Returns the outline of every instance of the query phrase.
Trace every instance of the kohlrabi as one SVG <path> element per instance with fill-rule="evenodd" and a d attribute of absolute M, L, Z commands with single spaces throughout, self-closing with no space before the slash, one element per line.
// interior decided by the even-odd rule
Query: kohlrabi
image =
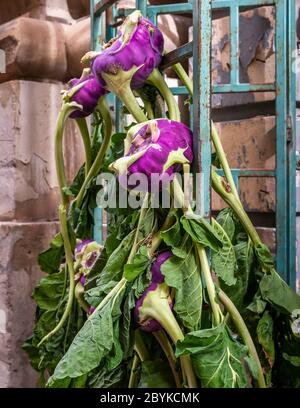
<path fill-rule="evenodd" d="M 173 173 L 181 170 L 182 164 L 191 163 L 193 159 L 192 142 L 192 133 L 189 128 L 182 123 L 165 119 L 156 119 L 135 126 L 130 129 L 125 140 L 125 156 L 112 163 L 111 168 L 118 174 L 120 183 L 127 186 L 130 189 L 134 187 L 139 191 L 150 191 L 152 186 L 152 191 L 161 189 L 162 185 L 168 183 L 172 178 Z"/>
<path fill-rule="evenodd" d="M 179 340 L 183 339 L 184 335 L 172 311 L 173 301 L 171 297 L 171 291 L 167 284 L 164 281 L 164 277 L 161 271 L 161 266 L 172 256 L 172 252 L 168 251 L 159 255 L 152 265 L 151 271 L 152 277 L 150 285 L 145 290 L 141 297 L 137 300 L 134 311 L 135 320 L 142 330 L 149 332 L 153 332 L 164 329 L 175 344 Z M 188 386 L 191 388 L 197 387 L 197 382 L 195 378 L 190 358 L 189 356 L 181 356 L 181 363 L 187 378 Z"/>

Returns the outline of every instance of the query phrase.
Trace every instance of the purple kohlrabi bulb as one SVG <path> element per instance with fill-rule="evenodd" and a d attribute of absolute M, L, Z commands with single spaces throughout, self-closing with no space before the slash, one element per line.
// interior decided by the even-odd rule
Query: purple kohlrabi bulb
<path fill-rule="evenodd" d="M 80 280 L 81 285 L 84 286 L 86 281 L 86 276 L 85 275 L 81 275 Z"/>
<path fill-rule="evenodd" d="M 136 323 L 143 331 L 152 332 L 157 331 L 162 329 L 162 327 L 154 318 L 148 318 L 145 322 L 140 322 L 140 309 L 143 305 L 145 299 L 149 292 L 157 290 L 158 286 L 164 282 L 164 277 L 161 271 L 161 267 L 166 260 L 173 256 L 172 251 L 167 251 L 160 254 L 156 259 L 152 265 L 151 270 L 152 277 L 150 285 L 148 287 L 137 301 L 135 306 L 134 313 L 134 319 Z M 172 310 L 173 304 L 171 298 L 169 298 L 169 305 Z"/>
<path fill-rule="evenodd" d="M 154 283 L 163 283 L 164 281 L 164 277 L 162 273 L 161 272 L 161 268 L 162 264 L 170 258 L 174 254 L 170 251 L 166 251 L 158 255 L 155 261 L 152 265 L 151 270 L 152 277 L 151 281 Z"/>
<path fill-rule="evenodd" d="M 83 239 L 78 242 L 75 248 L 75 258 L 76 258 L 82 253 L 84 249 L 89 243 L 93 242 L 93 240 L 91 239 Z"/>
<path fill-rule="evenodd" d="M 68 92 L 72 93 L 72 89 L 76 86 L 82 84 L 82 87 L 77 90 L 69 99 L 71 102 L 75 102 L 82 106 L 82 110 L 76 110 L 70 114 L 70 118 L 79 118 L 89 116 L 93 112 L 97 105 L 99 98 L 108 92 L 104 88 L 94 76 L 95 75 L 90 74 L 90 75 L 78 79 L 78 78 L 71 79 L 69 82 L 70 88 Z"/>
<path fill-rule="evenodd" d="M 162 58 L 164 47 L 164 41 L 163 36 L 159 29 L 148 20 L 143 17 L 139 11 L 135 11 L 126 18 L 120 29 L 116 38 L 107 43 L 103 50 L 94 60 L 92 64 L 92 71 L 101 83 L 106 85 L 101 73 L 113 74 L 117 74 L 120 70 L 125 71 L 129 71 L 135 67 L 139 67 L 132 77 L 131 84 L 132 89 L 142 87 L 154 68 L 158 67 Z"/>
<path fill-rule="evenodd" d="M 134 188 L 138 191 L 152 191 L 161 190 L 162 186 L 172 180 L 173 174 L 180 171 L 183 163 L 191 163 L 193 159 L 192 142 L 192 132 L 187 126 L 179 122 L 166 119 L 155 119 L 131 128 L 126 139 L 126 143 L 130 146 L 126 152 L 125 148 L 125 156 L 112 163 L 111 168 L 116 171 L 119 177 L 119 181 L 121 185 L 130 189 Z"/>

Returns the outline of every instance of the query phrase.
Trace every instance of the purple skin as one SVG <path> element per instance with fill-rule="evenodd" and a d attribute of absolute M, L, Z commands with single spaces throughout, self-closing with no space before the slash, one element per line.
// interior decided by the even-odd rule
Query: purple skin
<path fill-rule="evenodd" d="M 79 243 L 76 245 L 75 250 L 75 257 L 80 253 L 85 246 L 94 241 L 92 240 L 94 239 L 85 239 L 83 240 Z"/>
<path fill-rule="evenodd" d="M 91 305 L 89 309 L 89 315 L 91 315 L 96 309 L 96 307 Z"/>
<path fill-rule="evenodd" d="M 122 34 L 119 30 L 117 37 L 111 45 L 102 51 L 100 55 L 95 58 L 92 64 L 92 71 L 104 87 L 105 83 L 101 76 L 102 71 L 109 74 L 117 73 L 120 68 L 124 71 L 128 71 L 134 66 L 138 67 L 143 65 L 133 76 L 131 83 L 131 88 L 136 89 L 142 87 L 154 68 L 158 67 L 162 58 L 164 47 L 164 40 L 161 32 L 147 19 L 141 17 L 128 43 L 122 47 Z"/>
<path fill-rule="evenodd" d="M 70 85 L 70 90 L 75 86 L 81 83 L 84 83 L 83 87 L 78 90 L 69 100 L 75 102 L 83 107 L 83 110 L 77 110 L 71 113 L 70 118 L 74 119 L 89 116 L 94 110 L 97 105 L 99 98 L 108 92 L 104 88 L 92 74 L 87 77 L 83 79 L 79 79 L 75 78 L 69 81 Z"/>
<path fill-rule="evenodd" d="M 81 285 L 84 286 L 86 281 L 86 277 L 83 275 L 81 275 L 80 280 Z"/>
<path fill-rule="evenodd" d="M 169 259 L 174 254 L 170 251 L 166 251 L 158 255 L 155 261 L 152 265 L 151 271 L 152 277 L 152 283 L 163 283 L 164 281 L 164 277 L 162 274 L 160 269 L 163 263 Z"/>
<path fill-rule="evenodd" d="M 159 188 L 161 189 L 165 179 L 167 183 L 169 180 L 169 176 L 181 170 L 181 164 L 175 164 L 171 166 L 164 172 L 163 168 L 168 159 L 169 153 L 177 150 L 180 148 L 186 148 L 184 155 L 189 162 L 191 163 L 193 159 L 192 140 L 192 133 L 190 129 L 182 123 L 165 119 L 158 119 L 157 124 L 160 132 L 158 140 L 151 133 L 147 133 L 148 125 L 143 126 L 134 136 L 131 147 L 127 155 L 128 156 L 147 148 L 151 144 L 159 145 L 161 147 L 159 150 L 153 147 L 148 148 L 142 156 L 129 166 L 127 174 L 125 177 L 121 175 L 119 178 L 119 182 L 124 185 L 130 175 L 140 173 L 146 175 L 148 182 L 148 191 L 151 191 L 151 174 L 155 173 L 160 175 L 160 184 Z M 131 189 L 137 187 L 138 191 L 138 181 L 137 184 L 132 185 L 128 183 L 128 188 Z"/>
<path fill-rule="evenodd" d="M 151 271 L 152 275 L 152 279 L 151 283 L 138 300 L 137 300 L 134 311 L 134 319 L 136 323 L 143 331 L 150 332 L 158 331 L 163 329 L 161 325 L 155 320 L 150 318 L 142 324 L 139 323 L 139 310 L 142 305 L 145 298 L 150 291 L 154 291 L 160 283 L 164 283 L 164 277 L 162 274 L 160 269 L 163 263 L 173 255 L 171 251 L 167 251 L 160 254 L 152 265 Z M 174 307 L 172 301 L 170 304 L 170 308 Z"/>

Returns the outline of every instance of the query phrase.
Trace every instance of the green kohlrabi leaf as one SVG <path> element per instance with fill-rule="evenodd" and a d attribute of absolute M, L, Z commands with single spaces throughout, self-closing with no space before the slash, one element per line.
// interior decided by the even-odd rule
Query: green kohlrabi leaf
<path fill-rule="evenodd" d="M 32 296 L 38 305 L 40 309 L 45 310 L 52 311 L 57 309 L 62 298 L 65 285 L 66 273 L 64 268 L 61 272 L 57 273 L 53 273 L 41 279 L 35 288 Z"/>
<path fill-rule="evenodd" d="M 212 218 L 212 225 L 222 243 L 222 247 L 219 247 L 217 251 L 213 251 L 211 260 L 212 264 L 212 268 L 217 275 L 227 286 L 231 286 L 235 284 L 237 280 L 236 275 L 237 265 L 234 247 L 231 242 L 230 238 L 220 224 Z"/>
<path fill-rule="evenodd" d="M 134 281 L 132 285 L 132 287 L 134 294 L 135 298 L 139 298 L 143 293 L 145 290 L 149 285 L 151 281 L 151 272 L 149 267 L 144 273 L 139 275 Z"/>
<path fill-rule="evenodd" d="M 125 364 L 119 364 L 114 370 L 108 371 L 106 367 L 102 365 L 96 369 L 92 372 L 88 381 L 88 388 L 124 388 L 128 385 L 128 381 Z"/>
<path fill-rule="evenodd" d="M 199 217 L 195 218 L 187 218 L 184 216 L 182 216 L 180 221 L 185 231 L 189 234 L 193 241 L 199 243 L 205 247 L 208 247 L 216 251 L 222 244 L 216 232 L 210 224 L 204 219 Z"/>
<path fill-rule="evenodd" d="M 50 273 L 58 272 L 62 259 L 64 252 L 63 242 L 61 234 L 59 232 L 52 240 L 50 244 L 50 248 L 44 251 L 38 255 L 38 263 L 42 271 Z"/>
<path fill-rule="evenodd" d="M 286 282 L 274 271 L 270 274 L 265 274 L 261 280 L 259 286 L 260 292 L 263 299 L 267 302 L 272 305 L 272 307 L 282 313 L 288 314 L 292 314 L 295 309 L 300 309 L 300 296 L 296 294 L 296 292 L 288 286 Z"/>
<path fill-rule="evenodd" d="M 108 364 L 113 369 L 121 362 L 122 356 L 120 353 L 120 345 L 116 331 L 121 313 L 120 309 L 120 305 L 123 299 L 124 293 L 124 286 L 100 309 L 96 310 L 89 318 L 75 337 L 69 348 L 56 367 L 54 373 L 49 380 L 47 386 L 55 388 L 63 381 L 67 378 L 76 378 L 89 373 L 93 369 L 100 365 L 103 360 L 109 356 Z M 116 355 L 117 357 L 119 361 L 116 361 Z"/>
<path fill-rule="evenodd" d="M 171 388 L 175 387 L 171 371 L 167 362 L 160 359 L 150 361 L 144 361 L 142 364 L 142 368 L 141 375 L 139 383 L 138 388 Z"/>
<path fill-rule="evenodd" d="M 218 215 L 217 218 L 217 222 L 222 226 L 230 240 L 232 242 L 235 235 L 235 224 L 233 211 L 229 208 L 224 208 L 226 209 L 221 210 Z"/>
<path fill-rule="evenodd" d="M 263 244 L 260 244 L 255 246 L 255 252 L 259 263 L 262 268 L 265 272 L 270 271 L 275 268 L 274 267 L 274 261 L 271 253 L 267 246 Z"/>
<path fill-rule="evenodd" d="M 247 309 L 256 314 L 260 314 L 263 313 L 266 307 L 267 303 L 265 300 L 263 300 L 259 292 L 257 293 L 256 293 L 251 302 L 247 307 Z"/>
<path fill-rule="evenodd" d="M 113 252 L 108 259 L 106 264 L 101 273 L 97 281 L 97 285 L 100 289 L 111 282 L 117 282 L 121 279 L 123 272 L 124 266 L 126 263 L 131 249 L 135 234 L 135 230 L 134 230 L 125 237 L 117 248 Z"/>
<path fill-rule="evenodd" d="M 212 328 L 191 332 L 186 335 L 184 340 L 177 342 L 176 347 L 176 356 L 187 354 L 191 354 L 194 370 L 201 382 L 202 387 L 207 388 L 243 388 L 247 387 L 247 379 L 245 369 L 241 361 L 242 357 L 246 354 L 245 347 L 240 344 L 231 337 L 224 323 Z"/>
<path fill-rule="evenodd" d="M 249 238 L 247 241 L 242 241 L 236 244 L 234 248 L 237 263 L 236 278 L 236 282 L 234 285 L 230 286 L 225 285 L 222 281 L 220 283 L 222 288 L 231 299 L 237 308 L 241 310 L 244 304 L 244 299 L 247 292 L 249 279 L 250 274 L 252 270 L 254 258 L 253 246 L 252 242 Z"/>
<path fill-rule="evenodd" d="M 266 310 L 261 318 L 258 323 L 256 330 L 258 341 L 261 345 L 266 359 L 270 368 L 272 368 L 274 363 L 275 357 L 274 333 L 273 319 L 269 311 Z"/>
<path fill-rule="evenodd" d="M 283 353 L 283 358 L 289 362 L 294 366 L 298 368 L 300 368 L 300 356 L 293 356 L 286 354 L 288 353 Z"/>
<path fill-rule="evenodd" d="M 147 246 L 143 246 L 141 247 L 140 247 L 131 264 L 125 264 L 124 269 L 124 275 L 127 280 L 131 282 L 132 281 L 147 269 L 151 265 L 151 261 L 148 256 L 147 250 Z"/>
<path fill-rule="evenodd" d="M 127 295 L 124 302 L 123 311 L 120 321 L 120 341 L 125 359 L 132 355 L 133 347 L 133 342 L 134 338 L 133 331 L 134 329 L 131 323 L 132 310 L 135 306 L 135 301 L 134 294 L 132 290 L 130 290 Z"/>
<path fill-rule="evenodd" d="M 163 240 L 166 244 L 167 245 L 171 247 L 171 248 L 180 246 L 182 238 L 180 221 L 177 212 L 174 210 L 171 216 L 173 221 L 172 226 L 168 229 L 161 232 L 160 234 Z"/>
<path fill-rule="evenodd" d="M 183 258 L 175 256 L 170 257 L 167 261 L 163 263 L 161 270 L 165 278 L 165 282 L 171 287 L 176 288 L 174 310 L 185 327 L 189 330 L 197 330 L 199 327 L 201 317 L 202 303 L 202 287 L 200 275 L 195 257 L 194 248 L 189 238 L 184 248 L 180 248 L 185 250 L 185 257 Z"/>

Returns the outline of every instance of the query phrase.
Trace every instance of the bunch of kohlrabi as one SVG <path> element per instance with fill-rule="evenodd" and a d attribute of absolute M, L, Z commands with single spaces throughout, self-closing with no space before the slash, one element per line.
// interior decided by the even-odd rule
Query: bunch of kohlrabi
<path fill-rule="evenodd" d="M 34 289 L 33 297 L 37 304 L 36 322 L 32 336 L 24 344 L 32 365 L 41 374 L 40 383 L 49 387 L 221 387 L 226 388 L 249 387 L 279 387 L 300 386 L 300 299 L 277 274 L 270 251 L 262 242 L 241 204 L 225 155 L 215 128 L 212 123 L 212 141 L 215 151 L 215 161 L 225 172 L 221 178 L 212 167 L 212 187 L 229 205 L 209 222 L 195 214 L 193 202 L 189 203 L 177 178 L 178 174 L 188 175 L 193 159 L 193 138 L 199 137 L 181 122 L 178 106 L 158 68 L 164 52 L 164 39 L 158 28 L 136 11 L 126 18 L 117 35 L 99 53 L 89 52 L 82 60 L 86 66 L 80 79 L 71 80 L 69 89 L 63 93 L 63 104 L 58 118 L 55 139 L 55 156 L 61 199 L 59 210 L 60 231 L 53 239 L 48 250 L 39 255 L 39 266 L 47 274 Z M 108 208 L 108 235 L 103 247 L 93 240 L 93 213 L 99 188 L 95 179 L 100 172 L 112 172 L 128 198 L 135 195 L 141 202 L 140 208 Z M 70 187 L 66 183 L 62 145 L 64 126 L 68 117 L 76 120 L 81 133 L 86 160 Z M 114 93 L 137 122 L 124 133 L 112 134 L 112 121 L 104 95 Z M 180 65 L 176 64 L 173 68 L 192 95 L 192 83 Z M 154 198 L 159 199 L 163 192 L 167 192 L 170 202 L 169 208 L 151 205 Z M 91 136 L 85 118 L 93 113 L 93 132 Z M 162 99 L 167 104 L 167 118 L 161 108 Z M 135 175 L 143 175 L 146 183 L 139 183 Z M 153 175 L 157 176 L 154 188 Z"/>

